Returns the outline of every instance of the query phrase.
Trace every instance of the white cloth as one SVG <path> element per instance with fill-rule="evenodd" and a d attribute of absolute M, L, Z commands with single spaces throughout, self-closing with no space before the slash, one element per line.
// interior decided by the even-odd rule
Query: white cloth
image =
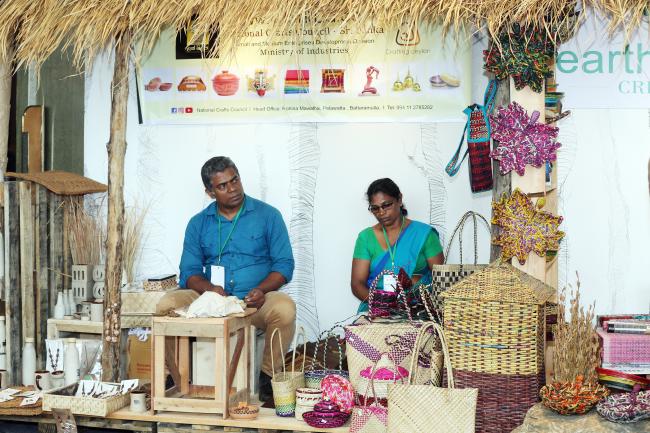
<path fill-rule="evenodd" d="M 186 309 L 175 311 L 182 317 L 190 318 L 203 317 L 223 317 L 232 314 L 244 312 L 243 302 L 234 296 L 225 297 L 214 292 L 209 291 L 204 293 L 197 299 Z"/>

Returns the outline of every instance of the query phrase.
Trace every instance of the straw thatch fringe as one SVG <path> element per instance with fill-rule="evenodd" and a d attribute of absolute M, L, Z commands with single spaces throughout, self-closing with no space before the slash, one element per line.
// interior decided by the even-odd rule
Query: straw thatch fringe
<path fill-rule="evenodd" d="M 403 29 L 413 28 L 416 23 L 441 24 L 446 32 L 464 29 L 486 29 L 493 39 L 502 31 L 517 23 L 546 30 L 552 39 L 564 38 L 572 33 L 581 22 L 573 12 L 579 3 L 574 0 L 405 0 L 400 2 L 384 0 L 343 0 L 336 2 L 325 0 L 241 0 L 234 2 L 223 0 L 190 0 L 178 1 L 140 0 L 136 1 L 114 0 L 5 0 L 0 6 L 0 59 L 6 59 L 15 47 L 16 66 L 31 64 L 40 65 L 60 45 L 72 47 L 75 62 L 80 68 L 127 31 L 142 43 L 145 53 L 151 48 L 162 30 L 167 27 L 178 29 L 185 28 L 192 20 L 195 33 L 218 34 L 218 42 L 209 55 L 220 54 L 221 59 L 231 55 L 250 25 L 263 23 L 271 30 L 269 39 L 292 37 L 296 39 L 303 38 L 303 30 L 308 30 L 324 23 L 356 26 L 363 29 L 370 23 L 384 27 L 399 26 Z M 582 0 L 582 7 L 596 10 L 608 20 L 610 32 L 623 31 L 628 35 L 640 25 L 648 9 L 648 0 Z"/>

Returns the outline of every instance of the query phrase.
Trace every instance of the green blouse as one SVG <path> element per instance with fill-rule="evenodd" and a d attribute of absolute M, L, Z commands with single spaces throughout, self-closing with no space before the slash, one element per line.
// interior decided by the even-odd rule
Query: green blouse
<path fill-rule="evenodd" d="M 353 256 L 354 259 L 368 260 L 372 262 L 378 257 L 384 255 L 387 250 L 381 247 L 372 227 L 369 227 L 360 232 L 356 241 Z M 423 274 L 428 267 L 427 259 L 434 257 L 442 252 L 442 247 L 439 239 L 435 231 L 431 230 L 417 257 L 414 274 Z"/>

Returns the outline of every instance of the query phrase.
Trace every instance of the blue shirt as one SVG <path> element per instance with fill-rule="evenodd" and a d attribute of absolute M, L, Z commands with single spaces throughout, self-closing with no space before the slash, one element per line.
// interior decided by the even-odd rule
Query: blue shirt
<path fill-rule="evenodd" d="M 259 200 L 246 196 L 244 206 L 231 237 L 221 254 L 221 264 L 225 269 L 225 291 L 242 299 L 272 272 L 278 272 L 283 275 L 287 282 L 291 280 L 294 268 L 294 260 L 286 226 L 279 211 L 273 207 Z M 221 245 L 224 244 L 233 226 L 233 222 L 218 214 L 216 202 L 212 202 L 208 207 L 190 219 L 186 230 L 180 266 L 180 287 L 186 288 L 187 279 L 194 275 L 200 275 L 209 280 L 211 276 L 210 265 L 218 265 L 219 247 L 219 226 L 217 218 L 221 221 Z"/>

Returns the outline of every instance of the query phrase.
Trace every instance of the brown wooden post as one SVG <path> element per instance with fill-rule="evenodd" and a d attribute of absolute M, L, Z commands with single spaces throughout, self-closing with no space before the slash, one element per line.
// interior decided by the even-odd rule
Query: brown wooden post
<path fill-rule="evenodd" d="M 110 139 L 107 146 L 108 156 L 108 203 L 106 257 L 106 267 L 104 307 L 105 308 L 102 361 L 103 381 L 115 381 L 119 380 L 120 364 L 120 312 L 121 306 L 120 289 L 122 273 L 123 259 L 124 193 L 124 162 L 126 147 L 127 106 L 129 90 L 129 75 L 131 35 L 128 31 L 119 35 L 116 39 L 114 72 L 112 86 L 112 95 L 110 129 Z"/>

